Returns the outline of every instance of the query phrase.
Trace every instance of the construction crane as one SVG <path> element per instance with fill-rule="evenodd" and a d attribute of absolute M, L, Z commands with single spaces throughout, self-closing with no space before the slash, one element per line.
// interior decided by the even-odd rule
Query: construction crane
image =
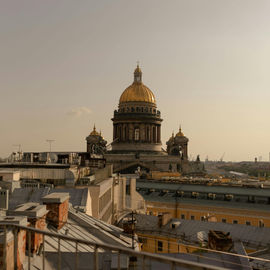
<path fill-rule="evenodd" d="M 225 155 L 225 152 L 224 152 L 220 159 L 220 162 L 223 162 L 223 159 Z"/>

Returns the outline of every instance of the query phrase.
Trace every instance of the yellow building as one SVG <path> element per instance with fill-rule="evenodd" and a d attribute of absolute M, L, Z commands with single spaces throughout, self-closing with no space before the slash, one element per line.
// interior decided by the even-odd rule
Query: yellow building
<path fill-rule="evenodd" d="M 138 236 L 139 240 L 142 244 L 140 250 L 153 253 L 191 253 L 198 250 L 203 246 L 207 246 L 208 236 L 209 230 L 220 231 L 229 233 L 233 241 L 241 241 L 243 244 L 246 252 L 251 252 L 268 247 L 270 240 L 270 228 L 257 228 L 255 231 L 252 226 L 248 226 L 237 224 L 228 224 L 217 222 L 198 221 L 192 220 L 171 219 L 169 213 L 157 216 L 135 214 L 134 217 L 136 221 L 135 231 Z M 202 241 L 202 234 L 204 237 L 204 241 Z"/>
<path fill-rule="evenodd" d="M 263 227 L 270 227 L 270 189 L 249 188 L 225 186 L 215 186 L 183 184 L 156 182 L 137 181 L 137 189 L 144 198 L 146 202 L 147 213 L 156 216 L 161 213 L 169 213 L 171 218 L 178 218 L 190 220 L 206 220 L 234 224 L 240 224 Z"/>

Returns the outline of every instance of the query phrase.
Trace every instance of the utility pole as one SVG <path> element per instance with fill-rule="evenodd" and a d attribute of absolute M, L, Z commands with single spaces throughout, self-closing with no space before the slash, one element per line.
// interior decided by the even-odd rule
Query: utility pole
<path fill-rule="evenodd" d="M 132 217 L 131 224 L 132 240 L 132 248 L 134 251 L 135 247 L 134 240 L 135 236 L 134 238 L 135 234 L 135 224 L 134 213 L 132 210 L 131 217 Z M 135 256 L 131 256 L 130 259 L 130 269 L 135 269 L 134 267 L 137 261 L 137 257 Z"/>
<path fill-rule="evenodd" d="M 51 146 L 54 141 L 55 143 L 55 140 L 49 139 L 45 140 L 49 143 L 49 151 L 51 154 Z"/>

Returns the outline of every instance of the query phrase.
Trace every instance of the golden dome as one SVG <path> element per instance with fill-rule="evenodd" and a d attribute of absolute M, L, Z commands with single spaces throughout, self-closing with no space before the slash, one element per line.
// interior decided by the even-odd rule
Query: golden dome
<path fill-rule="evenodd" d="M 181 129 L 181 125 L 179 128 L 179 132 L 175 135 L 178 137 L 183 137 L 184 135 Z"/>
<path fill-rule="evenodd" d="M 126 88 L 124 92 L 122 94 L 120 98 L 119 103 L 132 102 L 146 102 L 156 104 L 155 96 L 154 95 L 152 91 L 146 86 L 142 83 L 142 73 L 140 68 L 137 64 L 137 67 L 134 72 L 134 80 L 133 84 Z"/>
<path fill-rule="evenodd" d="M 100 136 L 100 135 L 96 130 L 95 124 L 93 130 L 90 134 L 90 135 L 95 136 Z"/>

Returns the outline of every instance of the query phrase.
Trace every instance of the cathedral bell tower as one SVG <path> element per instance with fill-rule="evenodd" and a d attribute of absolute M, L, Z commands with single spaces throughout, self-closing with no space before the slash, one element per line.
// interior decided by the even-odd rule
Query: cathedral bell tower
<path fill-rule="evenodd" d="M 113 133 L 112 152 L 161 152 L 161 123 L 162 121 L 160 113 L 157 109 L 155 97 L 152 91 L 142 83 L 142 72 L 138 64 L 134 72 L 134 82 L 128 87 L 127 87 L 120 97 L 118 109 L 114 111 L 114 117 L 112 118 L 113 124 Z"/>

